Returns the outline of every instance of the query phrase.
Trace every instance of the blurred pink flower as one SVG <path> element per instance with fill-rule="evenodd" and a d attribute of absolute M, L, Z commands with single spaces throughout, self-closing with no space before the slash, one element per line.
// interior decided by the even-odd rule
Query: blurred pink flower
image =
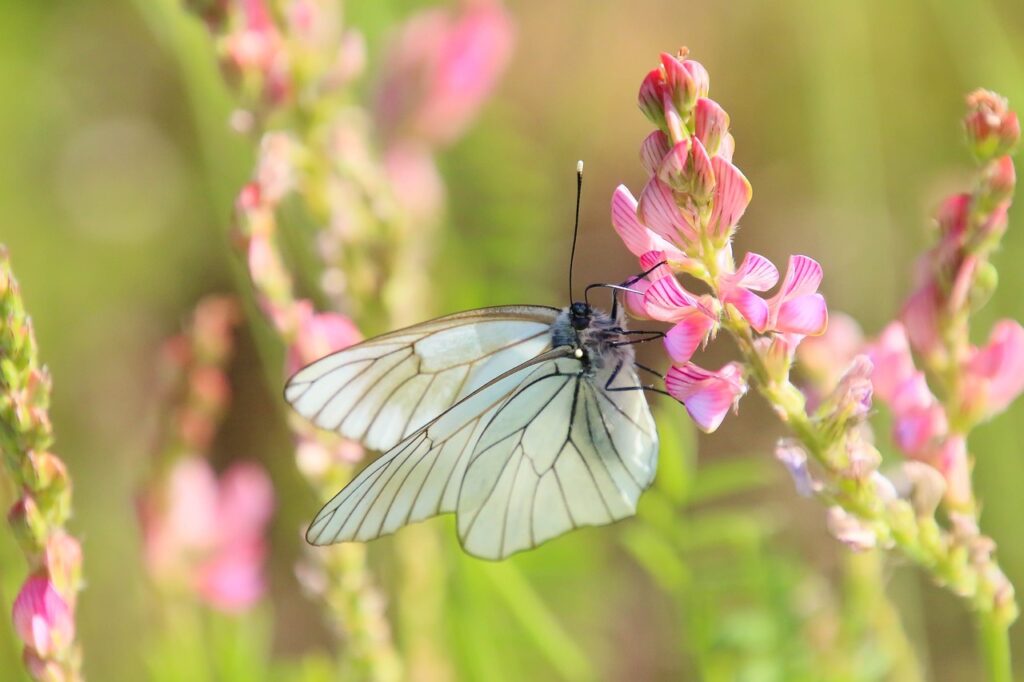
<path fill-rule="evenodd" d="M 57 531 L 48 538 L 44 549 L 43 562 L 50 580 L 53 586 L 71 610 L 75 608 L 78 592 L 81 586 L 82 556 L 81 546 L 77 539 L 63 531 Z"/>
<path fill-rule="evenodd" d="M 288 350 L 287 373 L 292 374 L 302 367 L 324 356 L 359 342 L 363 338 L 354 323 L 346 316 L 334 312 L 315 313 L 311 301 L 301 300 L 296 303 L 294 311 L 297 317 L 295 329 L 294 341 Z"/>
<path fill-rule="evenodd" d="M 462 133 L 492 90 L 510 58 L 514 32 L 510 17 L 498 3 L 484 1 L 466 4 L 458 13 L 437 9 L 426 10 L 412 17 L 398 33 L 386 64 L 376 103 L 377 116 L 388 138 L 413 137 L 433 145 L 448 144 Z"/>
<path fill-rule="evenodd" d="M 767 302 L 770 312 L 768 325 L 770 329 L 782 332 L 810 336 L 820 335 L 826 331 L 828 320 L 828 313 L 824 297 L 816 292 L 822 280 L 822 268 L 816 261 L 806 256 L 795 255 L 790 256 L 786 275 L 779 291 Z"/>
<path fill-rule="evenodd" d="M 900 386 L 914 374 L 915 368 L 904 326 L 899 322 L 892 322 L 885 328 L 874 342 L 867 347 L 868 354 L 874 366 L 872 381 L 875 394 L 885 402 L 891 402 Z"/>
<path fill-rule="evenodd" d="M 396 142 L 385 151 L 383 163 L 390 184 L 394 189 L 395 199 L 412 218 L 423 220 L 433 220 L 440 214 L 443 207 L 445 192 L 444 184 L 429 148 L 418 142 Z"/>
<path fill-rule="evenodd" d="M 675 365 L 670 368 L 665 380 L 666 388 L 671 395 L 683 403 L 688 413 L 701 430 L 710 433 L 717 429 L 730 409 L 735 409 L 739 400 L 746 391 L 741 365 L 732 361 L 717 371 L 709 371 L 691 363 L 683 365 Z"/>
<path fill-rule="evenodd" d="M 36 575 L 29 578 L 22 587 L 13 604 L 12 615 L 15 632 L 30 650 L 42 659 L 61 654 L 74 640 L 75 628 L 71 609 L 52 584 L 44 577 Z"/>
<path fill-rule="evenodd" d="M 218 480 L 207 460 L 192 457 L 178 460 L 162 488 L 141 501 L 140 509 L 147 566 L 157 581 L 194 590 L 203 599 L 217 609 L 229 612 L 244 610 L 257 601 L 264 592 L 263 562 L 266 552 L 264 533 L 274 505 L 274 496 L 270 481 L 263 469 L 252 463 L 235 463 Z"/>
<path fill-rule="evenodd" d="M 827 391 L 832 389 L 855 356 L 864 347 L 864 337 L 859 325 L 851 316 L 841 313 L 833 313 L 830 317 L 829 324 L 824 334 L 816 337 L 809 337 L 799 346 L 798 355 L 803 368 L 820 390 Z"/>
<path fill-rule="evenodd" d="M 1024 329 L 1017 321 L 1007 319 L 997 323 L 991 333 L 987 344 L 980 348 L 973 348 L 964 368 L 965 374 L 961 399 L 965 411 L 984 419 L 990 418 L 1006 409 L 1024 390 Z"/>

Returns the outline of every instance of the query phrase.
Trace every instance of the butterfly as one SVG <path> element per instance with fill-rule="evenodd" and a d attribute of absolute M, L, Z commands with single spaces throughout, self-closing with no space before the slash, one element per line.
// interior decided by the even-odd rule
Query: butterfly
<path fill-rule="evenodd" d="M 454 511 L 460 543 L 469 554 L 482 558 L 498 560 L 579 527 L 612 523 L 634 514 L 640 494 L 651 485 L 657 468 L 658 434 L 643 390 L 664 391 L 642 384 L 636 370 L 654 371 L 636 363 L 634 344 L 662 337 L 661 332 L 629 331 L 617 295 L 624 285 L 595 284 L 613 289 L 611 314 L 595 308 L 584 300 L 561 309 L 537 305 L 498 306 L 457 313 L 378 336 L 325 357 L 298 371 L 287 383 L 284 396 L 294 409 L 315 424 L 382 453 L 321 509 L 306 532 L 307 541 L 315 545 L 371 540 L 435 515 Z M 578 167 L 577 231 L 582 164 Z"/>

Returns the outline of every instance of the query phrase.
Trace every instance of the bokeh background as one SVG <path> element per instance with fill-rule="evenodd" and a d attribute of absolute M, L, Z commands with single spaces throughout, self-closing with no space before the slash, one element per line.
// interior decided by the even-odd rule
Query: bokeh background
<path fill-rule="evenodd" d="M 731 113 L 737 164 L 752 182 L 755 194 L 739 235 L 741 246 L 782 262 L 789 253 L 808 253 L 823 263 L 829 308 L 851 313 L 872 333 L 892 317 L 909 288 L 913 256 L 928 243 L 928 216 L 943 195 L 967 180 L 971 166 L 958 128 L 965 92 L 984 85 L 1024 107 L 1024 4 L 1010 0 L 864 0 L 552 2 L 510 2 L 519 35 L 510 68 L 473 129 L 440 159 L 450 204 L 434 263 L 428 316 L 473 306 L 517 302 L 563 305 L 577 158 L 587 161 L 576 282 L 617 281 L 635 268 L 609 226 L 608 205 L 614 185 L 643 186 L 636 149 L 650 127 L 635 107 L 636 87 L 659 53 L 686 44 L 712 75 L 711 95 Z M 169 0 L 58 0 L 0 6 L 0 240 L 9 246 L 55 387 L 52 419 L 76 485 L 74 529 L 84 539 L 87 585 L 80 604 L 80 635 L 93 681 L 154 678 L 151 652 L 160 633 L 141 554 L 134 498 L 146 476 L 159 423 L 156 356 L 162 340 L 178 331 L 199 297 L 235 287 L 227 230 L 233 196 L 250 171 L 253 151 L 225 125 L 232 105 L 204 29 Z M 893 667 L 870 632 L 893 624 L 875 607 L 868 574 L 880 570 L 929 680 L 971 680 L 978 674 L 970 621 L 961 605 L 904 566 L 852 560 L 825 532 L 822 507 L 796 497 L 770 450 L 781 429 L 767 411 L 750 398 L 718 434 L 697 438 L 687 428 L 679 405 L 657 405 L 666 442 L 658 488 L 645 499 L 640 520 L 578 532 L 500 565 L 461 556 L 449 520 L 431 521 L 444 551 L 424 560 L 436 563 L 442 627 L 418 638 L 434 651 L 438 679 L 886 679 Z M 260 631 L 216 640 L 243 653 L 253 646 L 276 663 L 253 671 L 259 680 L 333 647 L 317 606 L 299 592 L 293 573 L 301 527 L 321 503 L 297 476 L 276 387 L 268 384 L 247 331 L 230 371 L 236 399 L 216 449 L 219 468 L 236 458 L 257 459 L 271 471 L 280 504 L 272 526 L 271 595 L 248 623 Z M 972 440 L 984 527 L 1000 544 L 1000 557 L 1012 581 L 1024 586 L 1024 405 L 1018 405 Z M 1014 210 L 999 265 L 1000 289 L 981 321 L 1024 313 L 1024 215 Z M 367 36 L 372 76 L 390 28 L 424 2 L 348 2 L 345 20 Z M 0 532 L 0 600 L 6 613 L 23 571 L 13 541 Z M 372 557 L 394 614 L 404 602 L 388 539 L 375 544 Z M 17 679 L 18 648 L 4 617 L 0 626 L 0 679 Z M 1016 658 L 1024 662 L 1024 629 L 1013 630 Z"/>

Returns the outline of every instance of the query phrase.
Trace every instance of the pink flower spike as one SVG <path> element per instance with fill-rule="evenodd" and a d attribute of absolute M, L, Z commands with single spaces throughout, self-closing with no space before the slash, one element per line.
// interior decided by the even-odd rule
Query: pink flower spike
<path fill-rule="evenodd" d="M 694 308 L 666 333 L 664 344 L 669 355 L 675 363 L 684 364 L 688 362 L 701 344 L 705 343 L 716 324 L 715 319 L 707 315 L 702 309 Z"/>
<path fill-rule="evenodd" d="M 652 251 L 659 251 L 664 252 L 664 256 L 658 260 L 686 260 L 685 255 L 656 233 L 641 223 L 637 215 L 637 202 L 625 186 L 619 185 L 613 193 L 611 205 L 611 215 L 612 225 L 630 252 L 637 256 L 641 256 Z"/>
<path fill-rule="evenodd" d="M 971 411 L 987 419 L 1005 410 L 1024 390 L 1024 329 L 1016 320 L 1002 320 L 995 325 L 985 346 L 974 350 L 966 365 L 967 378 L 962 399 Z"/>
<path fill-rule="evenodd" d="M 665 133 L 660 130 L 654 130 L 644 141 L 641 146 L 640 155 L 641 161 L 644 168 L 650 177 L 656 175 L 664 157 L 667 155 L 670 149 L 670 143 Z"/>
<path fill-rule="evenodd" d="M 703 98 L 697 101 L 694 117 L 695 135 L 703 144 L 709 155 L 715 156 L 718 152 L 729 125 L 729 116 L 718 103 L 711 99 Z"/>
<path fill-rule="evenodd" d="M 691 226 L 686 223 L 680 209 L 676 203 L 671 188 L 656 178 L 652 178 L 641 193 L 637 214 L 641 220 L 645 224 L 658 235 L 671 243 L 681 245 L 685 251 L 686 244 L 696 241 L 698 236 Z"/>
<path fill-rule="evenodd" d="M 28 648 L 43 659 L 64 651 L 73 641 L 75 628 L 71 610 L 54 587 L 46 578 L 37 575 L 28 578 L 13 603 L 12 616 L 15 631 Z"/>
<path fill-rule="evenodd" d="M 728 411 L 735 408 L 746 389 L 740 364 L 734 362 L 726 365 L 716 372 L 708 371 L 691 363 L 671 366 L 665 380 L 667 391 L 686 406 L 687 411 L 698 427 L 707 433 L 715 431 L 720 425 Z"/>
<path fill-rule="evenodd" d="M 827 326 L 828 315 L 824 297 L 816 292 L 822 278 L 822 267 L 811 258 L 800 255 L 790 256 L 787 273 L 779 292 L 768 302 L 771 313 L 770 328 L 782 332 L 813 336 L 823 334 Z"/>
<path fill-rule="evenodd" d="M 708 224 L 708 231 L 712 238 L 719 242 L 728 241 L 752 198 L 752 189 L 750 183 L 736 167 L 720 155 L 710 159 L 716 183 L 713 208 Z"/>

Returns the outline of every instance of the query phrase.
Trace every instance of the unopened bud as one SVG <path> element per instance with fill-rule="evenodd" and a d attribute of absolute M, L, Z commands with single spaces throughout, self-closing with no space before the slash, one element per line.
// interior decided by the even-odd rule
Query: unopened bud
<path fill-rule="evenodd" d="M 983 90 L 978 90 L 967 96 L 968 112 L 964 120 L 964 124 L 969 144 L 972 152 L 978 160 L 984 162 L 1011 152 L 1020 139 L 1020 125 L 1017 115 L 1008 108 L 1007 100 L 994 92 Z"/>
<path fill-rule="evenodd" d="M 35 501 L 30 497 L 22 497 L 13 505 L 8 514 L 8 521 L 19 543 L 26 554 L 34 555 L 41 551 L 45 544 L 48 531 L 46 520 Z"/>

